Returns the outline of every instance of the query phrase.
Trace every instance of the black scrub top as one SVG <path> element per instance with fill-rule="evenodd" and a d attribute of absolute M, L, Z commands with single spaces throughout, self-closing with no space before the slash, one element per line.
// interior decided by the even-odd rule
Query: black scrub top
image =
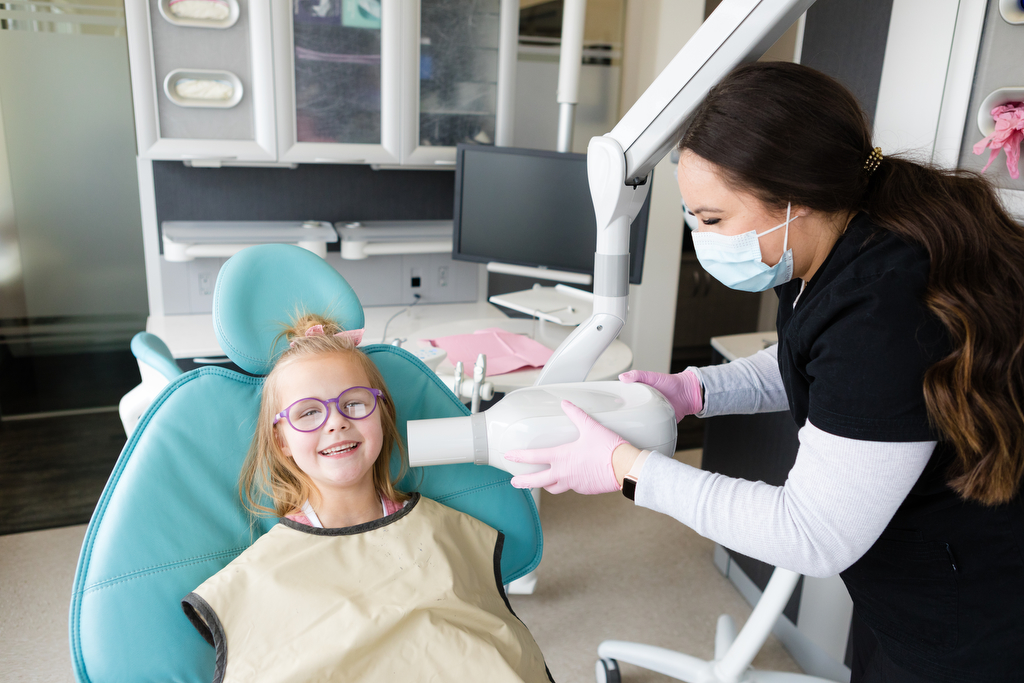
<path fill-rule="evenodd" d="M 927 679 L 952 683 L 1024 681 L 1024 504 L 1020 495 L 1008 504 L 990 507 L 964 500 L 945 484 L 956 452 L 929 423 L 922 386 L 926 369 L 949 353 L 950 342 L 945 328 L 922 303 L 928 282 L 929 258 L 925 250 L 875 226 L 863 212 L 853 219 L 820 268 L 801 293 L 800 279 L 778 286 L 779 365 L 793 415 L 799 427 L 808 421 L 823 431 L 850 439 L 887 442 L 939 441 L 927 467 L 876 543 L 842 575 L 859 616 L 870 626 L 886 655 L 896 664 Z"/>

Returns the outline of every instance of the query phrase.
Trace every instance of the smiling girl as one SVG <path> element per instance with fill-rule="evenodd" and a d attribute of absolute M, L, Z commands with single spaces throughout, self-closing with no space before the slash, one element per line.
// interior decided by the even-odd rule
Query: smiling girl
<path fill-rule="evenodd" d="M 346 527 L 379 519 L 398 510 L 410 497 L 396 489 L 389 468 L 389 457 L 377 458 L 380 453 L 390 454 L 397 443 L 404 469 L 405 453 L 396 425 L 395 407 L 380 372 L 366 355 L 356 349 L 360 335 L 343 331 L 332 321 L 316 315 L 303 316 L 283 333 L 291 345 L 265 380 L 261 408 L 256 431 L 240 481 L 240 491 L 247 508 L 255 514 L 268 513 L 313 527 Z M 263 494 L 273 499 L 273 509 L 263 505 L 258 500 Z"/>
<path fill-rule="evenodd" d="M 377 367 L 358 347 L 360 333 L 343 331 L 333 320 L 306 314 L 283 333 L 289 344 L 264 382 L 255 435 L 240 477 L 240 496 L 251 513 L 280 517 L 280 522 L 183 600 L 184 611 L 197 630 L 216 650 L 214 681 L 380 681 L 477 680 L 518 682 L 550 680 L 542 655 L 530 632 L 513 613 L 503 590 L 500 569 L 503 535 L 477 519 L 420 496 L 399 491 L 395 485 L 407 466 L 392 399 Z M 390 460 L 395 449 L 402 464 L 392 478 Z"/>

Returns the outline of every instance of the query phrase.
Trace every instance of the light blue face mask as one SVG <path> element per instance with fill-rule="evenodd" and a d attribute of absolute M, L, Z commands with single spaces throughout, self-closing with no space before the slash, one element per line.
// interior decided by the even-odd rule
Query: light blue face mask
<path fill-rule="evenodd" d="M 699 263 L 715 278 L 732 289 L 750 292 L 760 292 L 788 282 L 793 276 L 793 252 L 788 247 L 788 224 L 796 217 L 791 217 L 791 203 L 787 208 L 786 222 L 760 233 L 753 230 L 734 236 L 727 236 L 708 231 L 693 230 L 692 237 Z M 774 266 L 768 266 L 762 260 L 759 238 L 782 228 L 786 229 L 782 259 Z"/>

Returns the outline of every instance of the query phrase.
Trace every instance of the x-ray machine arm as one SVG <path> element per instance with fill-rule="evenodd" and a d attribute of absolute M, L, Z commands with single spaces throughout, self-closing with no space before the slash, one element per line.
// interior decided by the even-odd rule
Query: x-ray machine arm
<path fill-rule="evenodd" d="M 557 348 L 537 380 L 537 385 L 584 381 L 596 360 L 617 336 L 626 321 L 628 301 L 629 227 L 647 196 L 651 171 L 680 138 L 687 118 L 707 95 L 708 91 L 737 65 L 758 58 L 813 4 L 814 0 L 724 0 L 608 135 L 591 138 L 588 148 L 588 176 L 597 222 L 597 247 L 595 256 L 594 313 Z"/>

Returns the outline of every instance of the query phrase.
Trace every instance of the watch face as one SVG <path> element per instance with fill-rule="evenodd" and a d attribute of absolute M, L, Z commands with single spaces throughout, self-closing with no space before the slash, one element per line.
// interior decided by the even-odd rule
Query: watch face
<path fill-rule="evenodd" d="M 622 492 L 625 497 L 631 500 L 635 500 L 635 491 L 637 480 L 628 476 L 623 479 Z"/>

